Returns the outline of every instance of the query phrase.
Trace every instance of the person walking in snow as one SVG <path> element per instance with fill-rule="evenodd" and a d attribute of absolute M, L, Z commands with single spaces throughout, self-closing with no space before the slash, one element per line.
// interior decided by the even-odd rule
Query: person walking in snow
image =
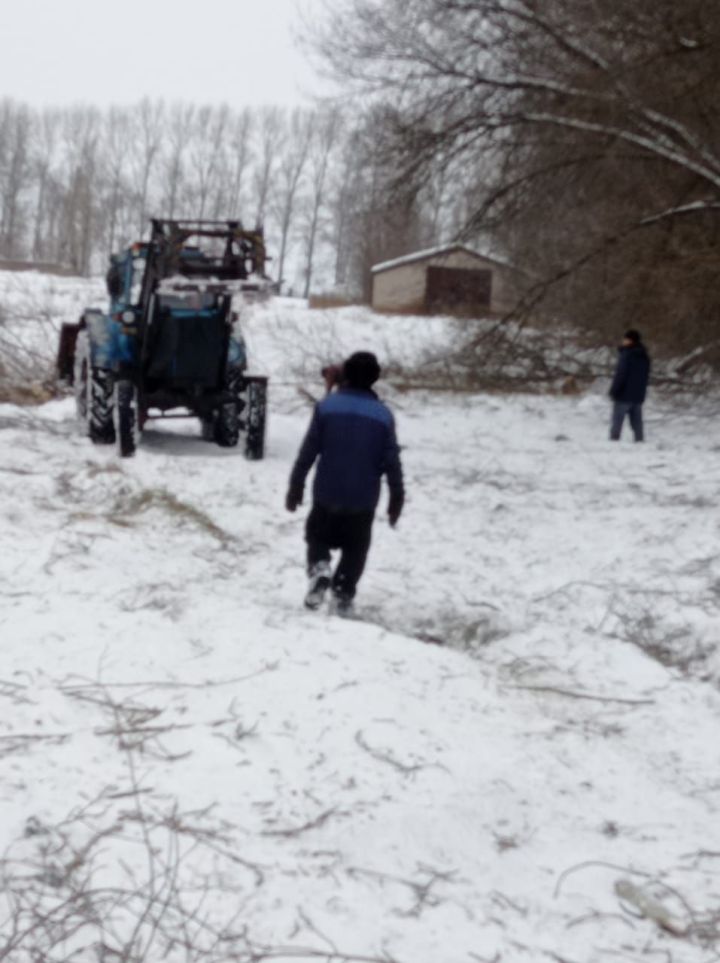
<path fill-rule="evenodd" d="M 380 364 L 371 352 L 356 352 L 346 360 L 339 386 L 316 405 L 311 422 L 291 473 L 286 501 L 286 509 L 293 513 L 302 502 L 306 476 L 317 459 L 313 488 L 313 503 L 306 522 L 307 564 L 309 583 L 304 605 L 310 609 L 320 608 L 328 589 L 332 589 L 332 609 L 340 615 L 350 615 L 358 582 L 364 569 L 369 548 L 375 511 L 380 497 L 382 475 L 386 476 L 390 492 L 387 512 L 390 525 L 394 527 L 399 519 L 404 501 L 403 475 L 393 415 L 371 388 L 380 376 Z M 333 574 L 331 568 L 331 549 L 340 549 L 340 558 Z"/>
<path fill-rule="evenodd" d="M 618 350 L 618 360 L 609 393 L 613 403 L 610 433 L 610 440 L 620 440 L 624 418 L 628 416 L 635 441 L 640 442 L 644 440 L 642 409 L 646 394 L 650 371 L 650 359 L 639 332 L 631 328 L 625 334 Z"/>

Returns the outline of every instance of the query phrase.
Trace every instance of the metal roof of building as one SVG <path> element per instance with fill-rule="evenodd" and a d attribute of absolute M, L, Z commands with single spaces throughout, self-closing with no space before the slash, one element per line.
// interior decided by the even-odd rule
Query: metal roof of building
<path fill-rule="evenodd" d="M 371 270 L 373 274 L 406 264 L 431 258 L 458 250 L 482 260 L 491 262 L 501 267 L 512 268 L 510 264 L 499 259 L 476 251 L 463 244 L 456 242 L 416 252 L 373 265 Z"/>

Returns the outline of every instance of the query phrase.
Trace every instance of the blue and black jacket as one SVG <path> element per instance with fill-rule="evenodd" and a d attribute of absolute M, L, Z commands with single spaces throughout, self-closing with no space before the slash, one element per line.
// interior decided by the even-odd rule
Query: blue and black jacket
<path fill-rule="evenodd" d="M 309 470 L 319 457 L 313 485 L 313 502 L 331 511 L 344 512 L 374 511 L 379 500 L 382 475 L 387 476 L 391 499 L 402 501 L 404 493 L 402 471 L 393 415 L 370 389 L 341 387 L 317 404 L 307 433 L 301 447 L 290 477 L 290 490 L 301 494 Z"/>

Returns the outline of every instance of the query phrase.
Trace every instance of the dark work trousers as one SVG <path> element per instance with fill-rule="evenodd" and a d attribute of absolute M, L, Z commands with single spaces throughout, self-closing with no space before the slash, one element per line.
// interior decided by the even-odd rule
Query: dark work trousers
<path fill-rule="evenodd" d="M 332 590 L 347 599 L 354 598 L 357 584 L 363 572 L 371 540 L 371 533 L 374 515 L 374 511 L 346 512 L 330 510 L 314 503 L 306 523 L 307 561 L 309 573 L 320 560 L 330 562 L 330 549 L 340 549 L 341 555 L 332 579 Z"/>
<path fill-rule="evenodd" d="M 625 417 L 628 416 L 636 443 L 644 440 L 644 435 L 642 413 L 642 404 L 635 403 L 619 402 L 615 401 L 613 405 L 610 435 L 610 440 L 619 440 L 621 435 L 622 427 Z"/>

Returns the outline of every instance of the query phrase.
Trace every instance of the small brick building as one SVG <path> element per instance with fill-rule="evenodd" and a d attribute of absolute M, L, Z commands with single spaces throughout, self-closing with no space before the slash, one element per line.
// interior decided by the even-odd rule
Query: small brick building
<path fill-rule="evenodd" d="M 510 310 L 514 304 L 519 271 L 495 259 L 482 255 L 458 243 L 417 252 L 373 266 L 372 306 L 375 310 L 391 313 L 415 313 L 500 314 Z"/>

